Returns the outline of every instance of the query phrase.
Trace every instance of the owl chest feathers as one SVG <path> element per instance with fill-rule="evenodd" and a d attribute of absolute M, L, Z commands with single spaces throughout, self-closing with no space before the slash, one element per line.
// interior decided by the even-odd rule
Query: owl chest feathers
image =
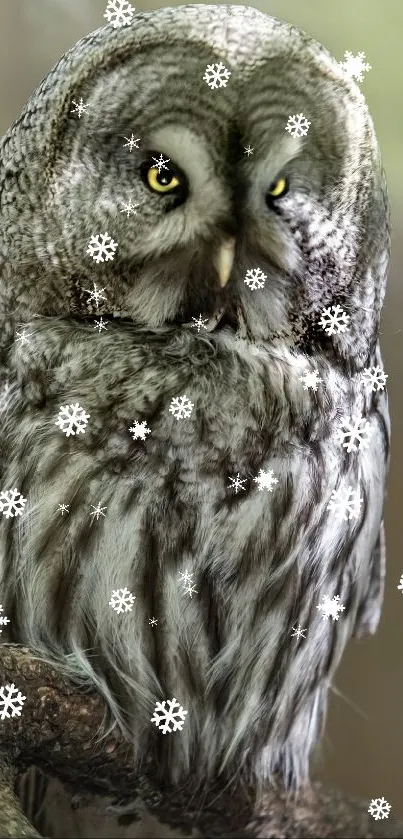
<path fill-rule="evenodd" d="M 13 385 L 14 403 L 7 411 L 6 425 L 12 453 L 5 479 L 10 486 L 28 487 L 26 517 L 17 532 L 11 521 L 1 523 L 14 543 L 9 558 L 17 572 L 8 577 L 6 592 L 15 605 L 17 638 L 69 668 L 70 676 L 91 681 L 103 692 L 114 715 L 138 742 L 148 730 L 149 711 L 158 696 L 180 696 L 181 705 L 192 708 L 207 767 L 210 752 L 229 761 L 254 737 L 258 754 L 272 729 L 279 743 L 283 735 L 280 702 L 290 704 L 290 719 L 310 687 L 309 668 L 295 672 L 293 646 L 286 645 L 282 660 L 277 656 L 293 624 L 313 617 L 311 595 L 301 582 L 308 573 L 315 587 L 333 589 L 340 577 L 333 561 L 335 555 L 344 556 L 346 582 L 355 565 L 354 529 L 346 522 L 325 519 L 329 492 L 344 467 L 339 453 L 331 470 L 324 468 L 324 447 L 333 432 L 328 410 L 323 412 L 323 398 L 304 390 L 299 377 L 306 361 L 287 351 L 282 353 L 232 341 L 224 332 L 219 345 L 184 335 L 147 343 L 117 333 L 100 343 L 81 331 L 66 341 L 66 327 L 59 324 L 37 334 L 39 351 L 16 361 L 21 380 Z M 67 437 L 56 424 L 58 406 L 78 402 L 89 415 L 84 434 Z M 367 564 L 381 510 L 379 503 L 355 544 L 363 565 Z M 126 588 L 135 596 L 130 613 L 117 614 L 110 605 L 112 593 Z M 324 661 L 337 660 L 337 643 L 330 649 L 330 636 L 317 628 Z M 176 417 L 170 409 L 173 399 L 186 396 L 192 406 L 189 417 Z M 133 438 L 128 428 L 146 419 L 150 431 L 143 440 Z M 48 398 L 41 402 L 41 378 L 46 377 Z M 352 601 L 352 615 L 361 591 L 359 583 Z M 301 712 L 309 722 L 311 712 L 308 701 Z M 191 754 L 191 739 L 184 739 L 186 751 Z M 179 749 L 175 766 L 184 766 Z M 62 516 L 59 507 L 68 504 L 69 512 Z M 375 472 L 368 491 L 375 492 Z M 52 341 L 63 350 L 52 352 Z"/>

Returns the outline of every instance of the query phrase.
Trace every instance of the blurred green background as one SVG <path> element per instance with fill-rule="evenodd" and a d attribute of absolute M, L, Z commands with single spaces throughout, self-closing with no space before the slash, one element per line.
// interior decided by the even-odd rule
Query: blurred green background
<path fill-rule="evenodd" d="M 264 12 L 291 22 L 312 34 L 341 61 L 345 50 L 363 51 L 372 68 L 365 76 L 361 87 L 373 116 L 384 160 L 392 208 L 393 248 L 391 271 L 382 327 L 382 345 L 392 413 L 392 461 L 386 515 L 388 552 L 388 566 L 385 604 L 380 629 L 375 638 L 350 644 L 339 671 L 331 704 L 322 758 L 316 774 L 323 780 L 367 799 L 384 796 L 393 807 L 391 815 L 403 815 L 403 594 L 396 589 L 403 570 L 402 543 L 399 521 L 403 521 L 403 512 L 398 508 L 403 496 L 402 458 L 403 440 L 403 295 L 400 277 L 403 264 L 402 230 L 403 226 L 403 170 L 402 153 L 403 117 L 401 88 L 403 79 L 403 0 L 261 0 L 252 4 Z M 106 0 L 0 0 L 0 135 L 7 129 L 41 79 L 65 51 L 84 34 L 103 25 Z M 131 1 L 139 11 L 159 8 L 162 3 L 151 0 Z M 171 6 L 184 4 L 166 2 Z"/>

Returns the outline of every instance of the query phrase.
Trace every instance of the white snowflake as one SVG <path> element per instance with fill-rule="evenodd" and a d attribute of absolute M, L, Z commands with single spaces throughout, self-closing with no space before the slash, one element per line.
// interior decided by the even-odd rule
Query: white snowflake
<path fill-rule="evenodd" d="M 84 433 L 90 416 L 84 410 L 78 403 L 79 402 L 64 406 L 60 406 L 58 418 L 55 423 L 67 436 Z"/>
<path fill-rule="evenodd" d="M 309 372 L 299 378 L 300 381 L 304 383 L 304 390 L 310 388 L 314 391 L 317 391 L 319 382 L 322 382 L 322 380 L 319 376 L 318 371 L 314 370 L 316 371 Z"/>
<path fill-rule="evenodd" d="M 369 422 L 359 413 L 352 416 L 344 417 L 340 420 L 340 427 L 336 432 L 336 438 L 348 452 L 357 451 L 359 448 L 364 449 L 367 447 L 373 430 Z"/>
<path fill-rule="evenodd" d="M 289 116 L 288 119 L 285 130 L 289 132 L 291 136 L 295 138 L 305 136 L 308 132 L 311 122 L 307 120 L 303 113 L 300 113 L 295 115 Z"/>
<path fill-rule="evenodd" d="M 112 595 L 109 604 L 117 613 L 128 612 L 132 610 L 135 597 L 126 587 L 120 589 L 112 591 Z"/>
<path fill-rule="evenodd" d="M 370 386 L 373 392 L 383 390 L 385 386 L 388 375 L 384 373 L 384 372 L 380 366 L 372 366 L 364 370 L 361 375 L 364 383 Z"/>
<path fill-rule="evenodd" d="M 173 731 L 182 730 L 188 711 L 183 709 L 183 708 L 174 697 L 172 700 L 165 700 L 162 702 L 156 702 L 154 712 L 151 720 L 156 726 L 160 730 L 165 734 Z"/>
<path fill-rule="evenodd" d="M 134 134 L 132 133 L 130 138 L 126 137 L 125 138 L 128 142 L 124 144 L 123 148 L 124 147 L 128 147 L 130 152 L 130 154 L 134 147 L 135 148 L 137 149 L 138 147 L 137 143 L 140 142 L 140 138 L 134 138 Z"/>
<path fill-rule="evenodd" d="M 347 488 L 341 487 L 336 490 L 332 490 L 331 499 L 327 507 L 328 511 L 334 511 L 346 521 L 358 518 L 363 499 L 361 498 L 359 489 L 354 490 L 350 484 Z"/>
<path fill-rule="evenodd" d="M 259 267 L 255 269 L 248 269 L 245 276 L 244 283 L 252 290 L 260 289 L 264 287 L 267 276 Z"/>
<path fill-rule="evenodd" d="M 265 489 L 272 493 L 274 485 L 278 483 L 278 479 L 274 478 L 273 470 L 270 469 L 266 471 L 259 469 L 259 475 L 253 479 L 258 485 L 258 490 L 261 491 Z"/>
<path fill-rule="evenodd" d="M 399 585 L 397 587 L 399 591 L 400 589 L 403 595 L 403 574 L 400 578 Z"/>
<path fill-rule="evenodd" d="M 370 805 L 368 809 L 368 813 L 373 816 L 374 820 L 378 820 L 388 818 L 392 806 L 388 803 L 384 797 L 373 799 L 370 801 Z"/>
<path fill-rule="evenodd" d="M 158 619 L 155 619 L 154 617 L 150 619 L 149 620 L 149 625 L 154 627 L 158 623 Z"/>
<path fill-rule="evenodd" d="M 21 515 L 22 513 L 27 499 L 23 497 L 21 493 L 15 488 L 13 490 L 0 491 L 0 511 L 6 518 L 15 517 Z"/>
<path fill-rule="evenodd" d="M 128 25 L 132 22 L 133 16 L 135 9 L 127 0 L 108 0 L 107 8 L 103 16 L 110 22 L 115 29 L 123 26 Z"/>
<path fill-rule="evenodd" d="M 32 333 L 26 333 L 26 328 L 25 328 L 21 331 L 23 332 L 16 331 L 16 337 L 17 335 L 16 341 L 20 342 L 21 346 L 22 345 L 26 343 L 29 343 L 29 339 L 32 335 Z"/>
<path fill-rule="evenodd" d="M 138 422 L 136 419 L 133 426 L 128 429 L 132 434 L 133 441 L 134 440 L 140 439 L 144 441 L 147 435 L 151 433 L 151 431 L 148 427 L 146 421 Z"/>
<path fill-rule="evenodd" d="M 225 87 L 228 83 L 229 77 L 231 73 L 222 62 L 207 65 L 203 78 L 211 89 L 215 89 Z"/>
<path fill-rule="evenodd" d="M 174 397 L 171 401 L 169 410 L 177 420 L 190 417 L 195 404 L 189 400 L 186 395 L 178 397 Z"/>
<path fill-rule="evenodd" d="M 350 78 L 354 78 L 358 82 L 363 82 L 363 73 L 368 71 L 372 68 L 370 64 L 365 63 L 365 52 L 358 52 L 355 57 L 350 51 L 345 51 L 344 56 L 344 61 L 338 63 L 341 68 Z"/>
<path fill-rule="evenodd" d="M 298 624 L 298 627 L 292 627 L 293 631 L 291 635 L 291 637 L 304 638 L 306 637 L 305 634 L 307 631 L 307 629 L 302 629 L 300 624 Z"/>
<path fill-rule="evenodd" d="M 187 570 L 184 572 L 180 572 L 180 583 L 181 581 L 183 585 L 185 588 L 188 584 L 193 582 L 193 574 L 189 572 Z"/>
<path fill-rule="evenodd" d="M 23 704 L 26 699 L 15 686 L 14 683 L 0 687 L 0 719 L 4 721 L 7 718 L 20 716 Z"/>
<path fill-rule="evenodd" d="M 106 232 L 103 234 L 92 235 L 86 251 L 93 259 L 97 263 L 113 260 L 118 243 L 116 243 Z"/>
<path fill-rule="evenodd" d="M 207 319 L 203 319 L 201 313 L 198 318 L 191 317 L 194 322 L 191 326 L 192 328 L 197 326 L 197 330 L 199 333 L 201 328 L 206 328 L 206 324 L 208 323 L 208 317 Z"/>
<path fill-rule="evenodd" d="M 3 626 L 8 624 L 11 622 L 9 618 L 7 616 L 1 615 L 0 616 L 0 626 Z M 0 612 L 3 612 L 3 607 L 4 606 L 0 605 Z M 0 636 L 2 633 L 2 629 L 0 629 Z"/>
<path fill-rule="evenodd" d="M 99 302 L 100 300 L 104 300 L 108 299 L 101 293 L 106 289 L 103 288 L 99 290 L 98 289 L 96 283 L 93 283 L 94 288 L 92 291 L 84 289 L 84 291 L 90 295 L 88 302 L 94 301 L 97 308 L 99 306 Z"/>
<path fill-rule="evenodd" d="M 139 205 L 138 203 L 132 204 L 130 199 L 128 203 L 126 203 L 122 202 L 122 208 L 119 212 L 126 212 L 128 218 L 131 214 L 137 214 L 137 209 L 136 209 Z"/>
<path fill-rule="evenodd" d="M 185 570 L 185 572 L 180 572 L 180 583 L 181 581 L 185 593 L 189 594 L 191 598 L 194 592 L 196 595 L 198 592 L 195 587 L 193 579 L 193 574 Z"/>
<path fill-rule="evenodd" d="M 58 506 L 58 511 L 62 513 L 62 517 L 64 514 L 64 512 L 69 513 L 69 509 L 68 509 L 70 505 L 60 504 Z"/>
<path fill-rule="evenodd" d="M 250 145 L 247 146 L 249 147 L 244 147 L 244 153 L 248 155 L 253 154 L 254 150 L 254 149 L 250 147 Z"/>
<path fill-rule="evenodd" d="M 72 100 L 72 104 L 75 106 L 71 111 L 71 113 L 77 113 L 79 119 L 80 119 L 83 113 L 87 113 L 87 110 L 89 106 L 89 103 L 84 103 L 82 97 L 81 97 L 78 104 L 75 100 Z"/>
<path fill-rule="evenodd" d="M 229 477 L 230 482 L 232 483 L 226 487 L 231 489 L 235 489 L 235 494 L 236 494 L 241 490 L 245 491 L 245 487 L 241 485 L 247 482 L 245 481 L 248 479 L 240 479 L 240 473 L 238 472 L 235 478 Z"/>
<path fill-rule="evenodd" d="M 329 335 L 337 334 L 345 332 L 351 317 L 343 310 L 339 304 L 326 308 L 323 311 L 319 322 L 324 331 Z"/>
<path fill-rule="evenodd" d="M 171 159 L 164 159 L 162 154 L 160 154 L 159 158 L 152 157 L 153 162 L 154 160 L 154 166 L 151 168 L 157 168 L 159 174 L 161 171 L 161 169 L 170 169 L 165 164 L 171 161 L 169 160 Z"/>
<path fill-rule="evenodd" d="M 336 622 L 339 618 L 339 612 L 344 611 L 345 607 L 339 603 L 340 598 L 339 595 L 335 595 L 332 599 L 327 596 L 324 597 L 321 604 L 316 607 L 318 610 L 322 611 L 322 615 L 323 619 L 330 617 Z"/>
<path fill-rule="evenodd" d="M 184 593 L 189 594 L 190 597 L 192 598 L 193 593 L 197 594 L 198 592 L 195 587 L 195 584 L 192 584 L 190 581 L 184 588 Z"/>
<path fill-rule="evenodd" d="M 106 330 L 106 326 L 108 323 L 108 321 L 104 321 L 102 317 L 102 315 L 99 320 L 95 320 L 95 325 L 93 328 L 98 330 L 99 334 L 102 330 Z"/>
<path fill-rule="evenodd" d="M 98 522 L 100 516 L 101 514 L 104 518 L 106 514 L 102 511 L 107 509 L 107 507 L 101 507 L 100 505 L 100 501 L 96 506 L 92 505 L 91 506 L 93 510 L 93 512 L 89 514 L 94 517 Z"/>

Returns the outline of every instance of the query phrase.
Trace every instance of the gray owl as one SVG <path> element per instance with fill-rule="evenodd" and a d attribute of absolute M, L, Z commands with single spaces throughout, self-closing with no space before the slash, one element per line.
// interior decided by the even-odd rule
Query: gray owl
<path fill-rule="evenodd" d="M 102 693 L 114 724 L 161 785 L 217 777 L 245 779 L 259 789 L 280 775 L 294 789 L 308 779 L 310 755 L 323 727 L 329 688 L 349 637 L 376 631 L 382 602 L 385 557 L 382 519 L 390 424 L 378 338 L 389 256 L 389 221 L 385 182 L 373 125 L 358 85 L 322 46 L 292 26 L 245 7 L 196 5 L 136 14 L 129 26 L 106 25 L 79 41 L 45 78 L 0 144 L 1 232 L 0 259 L 1 490 L 0 593 L 13 639 L 58 665 L 75 683 Z"/>

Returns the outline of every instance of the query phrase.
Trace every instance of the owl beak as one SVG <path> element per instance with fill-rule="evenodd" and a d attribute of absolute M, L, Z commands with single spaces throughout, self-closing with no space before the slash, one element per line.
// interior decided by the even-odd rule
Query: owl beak
<path fill-rule="evenodd" d="M 220 285 L 222 289 L 227 285 L 231 272 L 234 260 L 235 248 L 236 239 L 232 237 L 224 242 L 220 247 L 215 256 L 214 260 L 214 264 L 219 276 Z"/>

